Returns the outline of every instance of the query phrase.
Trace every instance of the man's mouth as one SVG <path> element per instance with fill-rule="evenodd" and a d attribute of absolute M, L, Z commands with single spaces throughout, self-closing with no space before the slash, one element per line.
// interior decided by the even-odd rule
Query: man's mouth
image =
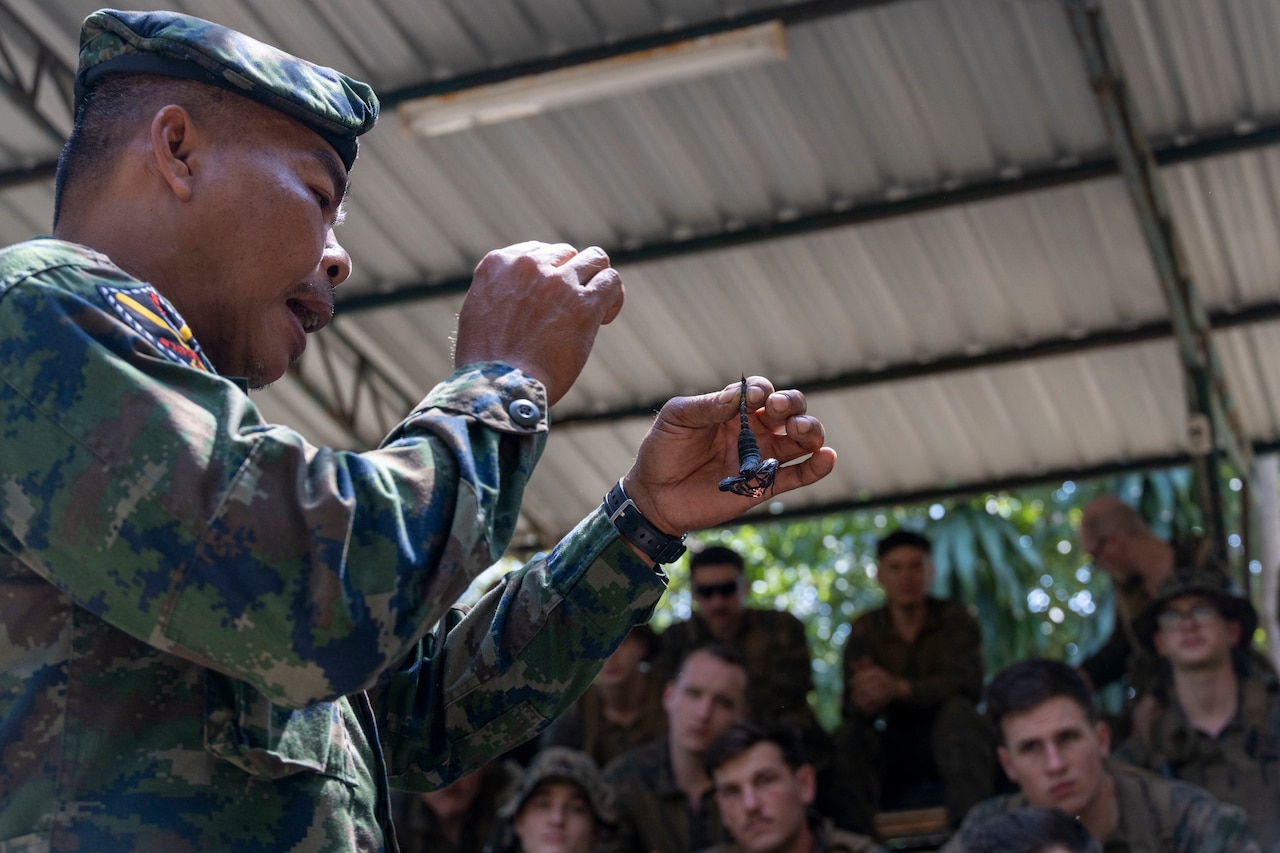
<path fill-rule="evenodd" d="M 333 317 L 333 303 L 318 296 L 291 297 L 287 303 L 290 310 L 298 319 L 305 333 L 312 333 L 318 331 L 326 326 Z"/>

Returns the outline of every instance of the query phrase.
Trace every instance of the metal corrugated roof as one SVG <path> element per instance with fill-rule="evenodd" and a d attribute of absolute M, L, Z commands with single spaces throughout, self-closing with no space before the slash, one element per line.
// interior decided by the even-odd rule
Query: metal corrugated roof
<path fill-rule="evenodd" d="M 603 330 L 583 378 L 553 413 L 553 436 L 528 491 L 524 534 L 546 545 L 580 518 L 628 464 L 656 405 L 671 395 L 721 388 L 745 370 L 807 388 L 842 459 L 834 475 L 814 488 L 778 499 L 774 511 L 804 512 L 1186 456 L 1186 401 L 1168 305 L 1061 0 L 811 0 L 775 6 L 786 25 L 786 60 L 430 139 L 412 135 L 390 110 L 363 143 L 342 238 L 356 264 L 338 317 L 293 375 L 257 397 L 269 417 L 294 425 L 317 444 L 368 447 L 451 367 L 449 337 L 469 272 L 487 249 L 528 239 L 603 245 L 616 258 L 629 293 L 621 318 Z M 1270 0 L 1105 0 L 1101 5 L 1147 138 L 1154 149 L 1194 286 L 1221 331 L 1214 335 L 1246 438 L 1263 445 L 1280 442 L 1280 408 L 1273 402 L 1280 352 L 1280 5 Z M 337 3 L 332 0 L 204 0 L 169 5 L 213 19 L 369 80 L 394 103 L 409 88 L 448 87 L 453 79 L 774 10 L 768 0 L 517 0 Z M 7 243 L 47 230 L 52 182 L 14 183 L 58 148 L 25 113 L 0 100 L 0 240 Z M 79 21 L 96 4 L 66 0 L 0 0 L 70 64 Z"/>

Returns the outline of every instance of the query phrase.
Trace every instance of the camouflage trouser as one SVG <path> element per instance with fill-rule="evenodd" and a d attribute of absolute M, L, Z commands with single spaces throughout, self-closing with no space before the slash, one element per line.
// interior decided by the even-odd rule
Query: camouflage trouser
<path fill-rule="evenodd" d="M 846 719 L 837 732 L 837 763 L 847 789 L 857 802 L 853 809 L 858 814 L 872 814 L 890 808 L 920 807 L 944 804 L 952 827 L 957 826 L 972 806 L 994 794 L 996 779 L 996 741 L 989 726 L 971 702 L 955 697 L 943 701 L 932 713 L 890 715 L 877 721 L 864 718 Z M 909 802 L 902 802 L 899 796 L 905 787 L 913 787 L 915 794 L 907 794 Z M 904 779 L 916 784 L 905 786 Z"/>

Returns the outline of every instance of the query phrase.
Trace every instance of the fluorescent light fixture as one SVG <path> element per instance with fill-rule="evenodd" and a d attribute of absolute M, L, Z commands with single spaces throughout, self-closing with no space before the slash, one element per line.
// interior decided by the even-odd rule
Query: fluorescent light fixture
<path fill-rule="evenodd" d="M 400 120 L 405 126 L 422 135 L 435 136 L 529 116 L 569 106 L 605 99 L 677 82 L 686 81 L 729 70 L 786 58 L 784 30 L 780 20 L 601 60 L 581 64 L 442 95 L 434 95 L 406 102 L 399 107 Z"/>

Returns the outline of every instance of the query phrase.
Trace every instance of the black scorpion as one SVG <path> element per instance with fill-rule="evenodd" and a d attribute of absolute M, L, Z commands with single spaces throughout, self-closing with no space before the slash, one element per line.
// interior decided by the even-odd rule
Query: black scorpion
<path fill-rule="evenodd" d="M 725 478 L 719 484 L 720 491 L 730 491 L 738 495 L 754 498 L 760 497 L 773 488 L 779 463 L 775 458 L 761 460 L 761 452 L 757 441 L 749 426 L 747 404 L 747 383 L 744 375 L 741 382 L 740 422 L 741 426 L 738 441 L 738 451 L 740 466 L 738 475 Z"/>

